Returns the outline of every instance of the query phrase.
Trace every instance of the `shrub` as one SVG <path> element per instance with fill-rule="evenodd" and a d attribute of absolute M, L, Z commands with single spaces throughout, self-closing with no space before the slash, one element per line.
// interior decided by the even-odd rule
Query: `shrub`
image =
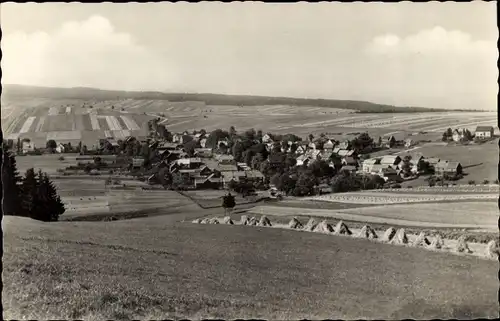
<path fill-rule="evenodd" d="M 485 185 L 489 184 L 489 180 L 484 180 L 483 183 Z"/>
<path fill-rule="evenodd" d="M 410 185 L 411 186 L 409 186 L 406 188 L 412 189 L 414 187 Z"/>
<path fill-rule="evenodd" d="M 66 171 L 64 170 L 65 169 L 59 168 L 55 171 L 59 173 L 63 173 Z"/>
<path fill-rule="evenodd" d="M 61 156 L 57 159 L 60 161 L 62 161 L 66 159 L 62 156 Z"/>
<path fill-rule="evenodd" d="M 470 185 L 475 185 L 475 181 L 473 180 L 469 180 L 468 183 Z"/>
<path fill-rule="evenodd" d="M 493 183 L 498 185 L 499 184 L 499 180 L 497 179 L 496 179 L 493 181 L 495 182 Z"/>

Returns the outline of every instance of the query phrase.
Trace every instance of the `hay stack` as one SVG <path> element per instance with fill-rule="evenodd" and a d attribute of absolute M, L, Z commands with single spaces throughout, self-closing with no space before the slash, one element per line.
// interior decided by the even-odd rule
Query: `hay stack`
<path fill-rule="evenodd" d="M 332 226 L 325 221 L 327 220 L 324 220 L 318 224 L 314 229 L 313 231 L 315 232 L 324 233 L 332 233 L 334 230 Z"/>
<path fill-rule="evenodd" d="M 219 220 L 217 218 L 213 218 L 209 220 L 209 224 L 220 224 Z"/>
<path fill-rule="evenodd" d="M 371 239 L 375 239 L 379 237 L 377 236 L 376 232 L 368 225 L 364 225 L 366 226 L 363 226 L 358 235 L 358 237 L 363 238 Z"/>
<path fill-rule="evenodd" d="M 441 236 L 438 234 L 431 243 L 430 246 L 431 248 L 436 249 L 441 249 L 444 245 L 444 243 Z"/>
<path fill-rule="evenodd" d="M 423 231 L 422 231 L 413 242 L 412 245 L 415 246 L 427 246 L 431 244 L 430 242 Z"/>
<path fill-rule="evenodd" d="M 233 225 L 234 223 L 229 216 L 225 216 L 227 217 L 224 217 L 223 222 L 224 224 Z"/>
<path fill-rule="evenodd" d="M 317 224 L 317 222 L 312 218 L 311 217 L 304 227 L 304 230 L 307 231 L 313 231 Z"/>
<path fill-rule="evenodd" d="M 248 225 L 249 221 L 248 216 L 246 215 L 242 215 L 241 217 L 240 224 L 243 225 Z"/>
<path fill-rule="evenodd" d="M 253 217 L 252 217 L 248 220 L 248 224 L 246 225 L 249 225 L 254 226 L 258 224 L 258 222 L 257 218 Z"/>
<path fill-rule="evenodd" d="M 198 219 L 193 220 L 192 223 L 199 224 L 201 224 L 202 220 L 198 218 Z"/>
<path fill-rule="evenodd" d="M 408 239 L 404 228 L 400 228 L 396 233 L 390 242 L 392 243 L 390 244 L 406 244 L 408 243 Z"/>
<path fill-rule="evenodd" d="M 345 223 L 343 221 L 339 221 L 341 222 L 338 222 L 335 228 L 335 232 L 334 233 L 338 235 L 351 235 L 352 233 Z"/>
<path fill-rule="evenodd" d="M 488 258 L 497 258 L 500 254 L 500 250 L 495 240 L 492 240 L 487 244 L 486 249 L 486 253 L 485 253 Z"/>
<path fill-rule="evenodd" d="M 295 218 L 292 218 L 288 225 L 289 228 L 294 229 L 299 229 L 303 228 L 302 222 L 298 221 L 298 219 L 294 217 Z"/>
<path fill-rule="evenodd" d="M 271 222 L 270 221 L 266 216 L 262 216 L 259 221 L 257 225 L 260 226 L 270 226 L 268 227 L 272 226 Z"/>
<path fill-rule="evenodd" d="M 456 251 L 460 253 L 470 253 L 472 252 L 468 246 L 465 235 L 461 235 L 463 236 L 460 236 L 456 245 Z"/>
<path fill-rule="evenodd" d="M 392 241 L 396 233 L 396 231 L 393 227 L 389 227 L 385 232 L 382 238 L 383 241 L 388 242 Z"/>

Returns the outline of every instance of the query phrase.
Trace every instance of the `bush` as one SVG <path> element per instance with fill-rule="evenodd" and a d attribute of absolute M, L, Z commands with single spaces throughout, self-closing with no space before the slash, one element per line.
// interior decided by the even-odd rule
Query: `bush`
<path fill-rule="evenodd" d="M 55 171 L 59 173 L 63 173 L 66 171 L 64 170 L 65 169 L 59 168 Z"/>
<path fill-rule="evenodd" d="M 490 183 L 489 180 L 485 180 L 484 179 L 483 184 L 486 185 Z"/>
<path fill-rule="evenodd" d="M 60 161 L 62 161 L 66 159 L 62 156 L 61 156 L 57 159 Z"/>
<path fill-rule="evenodd" d="M 414 187 L 410 185 L 411 186 L 409 186 L 406 188 L 412 189 Z"/>
<path fill-rule="evenodd" d="M 469 180 L 468 183 L 470 185 L 475 185 L 475 181 L 473 180 Z"/>
<path fill-rule="evenodd" d="M 499 180 L 497 179 L 496 179 L 493 181 L 495 182 L 493 183 L 498 185 L 499 184 Z"/>

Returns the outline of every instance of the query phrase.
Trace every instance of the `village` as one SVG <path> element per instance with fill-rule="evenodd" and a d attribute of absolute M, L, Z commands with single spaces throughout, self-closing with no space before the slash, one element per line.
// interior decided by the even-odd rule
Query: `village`
<path fill-rule="evenodd" d="M 17 142 L 16 148 L 19 155 L 39 155 L 43 153 L 59 153 L 61 160 L 74 154 L 75 163 L 57 172 L 67 175 L 131 175 L 155 188 L 186 190 L 221 189 L 235 191 L 249 196 L 258 191 L 270 191 L 272 197 L 281 196 L 281 192 L 288 195 L 300 196 L 378 188 L 400 188 L 402 183 L 426 174 L 429 187 L 439 182 L 454 181 L 463 177 L 463 168 L 460 162 L 449 159 L 408 154 L 402 157 L 398 155 L 412 149 L 418 143 L 411 138 L 398 140 L 392 136 L 375 140 L 366 133 L 361 133 L 352 140 L 337 141 L 324 134 L 302 138 L 292 134 L 282 136 L 251 130 L 238 134 L 232 126 L 229 131 L 215 130 L 209 134 L 205 130 L 172 134 L 156 119 L 149 122 L 150 135 L 142 138 L 128 137 L 122 141 L 112 138 L 100 139 L 90 149 L 80 143 L 76 146 L 67 143 L 48 141 L 45 148 L 37 148 L 27 139 Z M 456 144 L 481 143 L 493 139 L 493 126 L 477 126 L 474 136 L 468 129 L 449 129 L 443 133 L 442 141 Z M 371 157 L 373 153 L 380 154 L 384 155 Z"/>

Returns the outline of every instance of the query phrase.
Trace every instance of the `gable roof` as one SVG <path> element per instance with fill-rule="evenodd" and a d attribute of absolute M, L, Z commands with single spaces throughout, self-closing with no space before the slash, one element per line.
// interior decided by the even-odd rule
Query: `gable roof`
<path fill-rule="evenodd" d="M 476 132 L 479 131 L 486 131 L 484 132 L 489 131 L 487 132 L 492 131 L 493 131 L 494 127 L 493 129 L 493 126 L 477 126 L 476 131 Z"/>
<path fill-rule="evenodd" d="M 387 155 L 389 156 L 385 156 L 381 159 L 381 163 L 384 164 L 393 164 L 395 163 L 397 159 L 402 159 L 398 156 L 391 156 Z"/>

